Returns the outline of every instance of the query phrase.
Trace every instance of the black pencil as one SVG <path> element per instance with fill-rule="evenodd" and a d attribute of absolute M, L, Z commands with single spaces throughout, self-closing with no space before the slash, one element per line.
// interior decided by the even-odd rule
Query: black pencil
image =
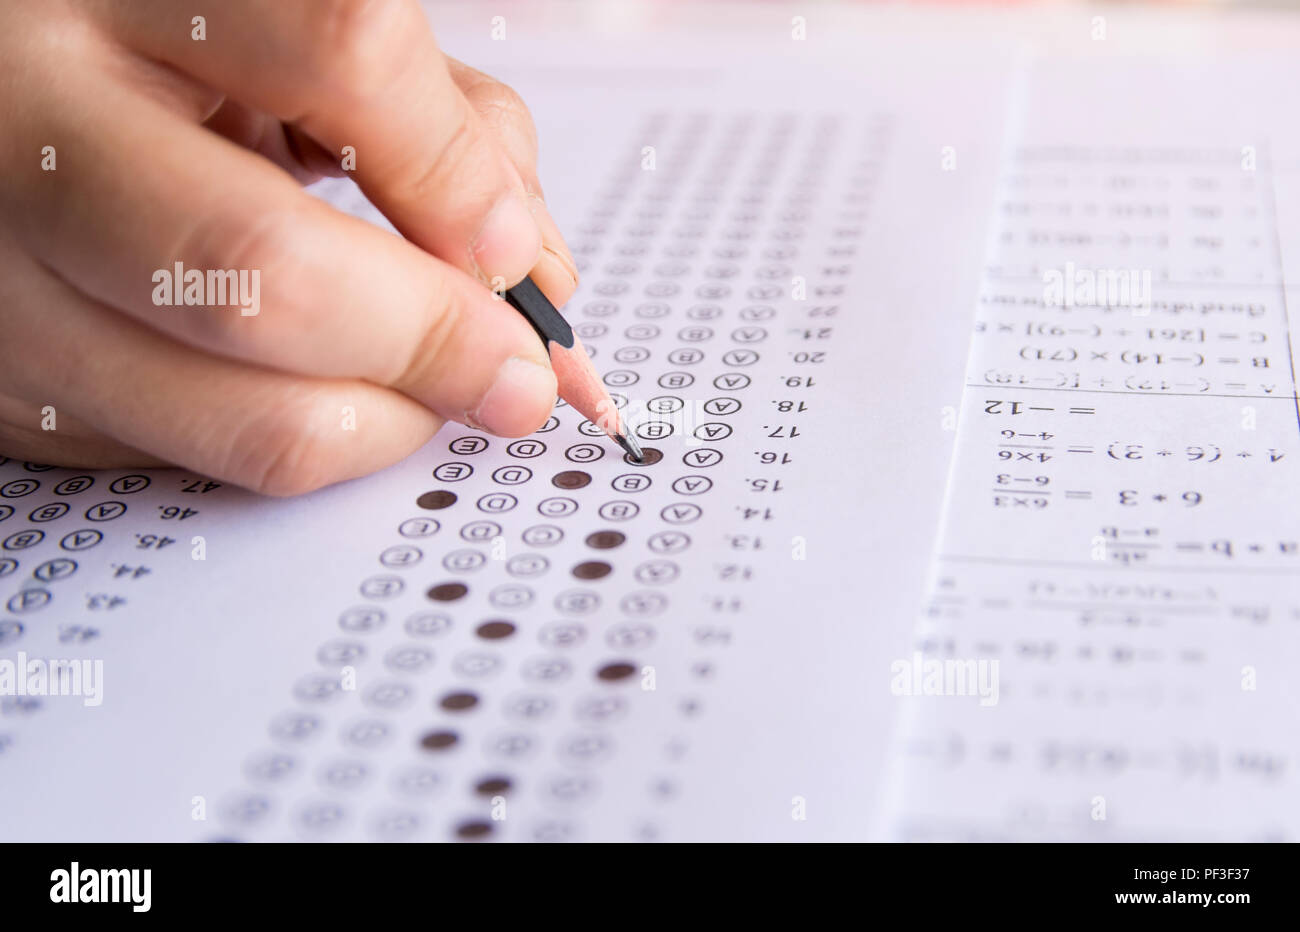
<path fill-rule="evenodd" d="M 625 429 L 621 415 L 597 374 L 585 349 L 569 324 L 530 278 L 526 276 L 519 284 L 505 292 L 505 299 L 529 321 L 548 350 L 551 363 L 557 379 L 559 395 L 576 410 L 603 430 L 636 462 L 643 462 L 643 453 L 634 436 Z"/>

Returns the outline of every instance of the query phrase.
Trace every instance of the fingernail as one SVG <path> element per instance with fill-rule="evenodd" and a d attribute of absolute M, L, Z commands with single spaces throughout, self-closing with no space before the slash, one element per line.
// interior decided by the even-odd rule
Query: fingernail
<path fill-rule="evenodd" d="M 500 366 L 495 379 L 475 410 L 466 416 L 469 421 L 495 434 L 512 437 L 522 436 L 535 430 L 545 419 L 555 402 L 557 387 L 554 373 L 550 368 L 520 357 L 510 357 Z"/>
<path fill-rule="evenodd" d="M 542 247 L 541 232 L 524 196 L 517 192 L 512 191 L 505 194 L 493 207 L 470 246 L 471 259 L 483 281 L 493 287 L 500 284 L 508 287 L 518 283 L 536 263 Z"/>
<path fill-rule="evenodd" d="M 536 195 L 529 195 L 529 203 L 537 225 L 541 231 L 544 254 L 552 256 L 572 280 L 575 286 L 580 278 L 575 262 L 564 238 L 543 200 Z"/>
<path fill-rule="evenodd" d="M 557 254 L 548 249 L 544 249 L 538 262 L 529 275 L 557 309 L 563 307 L 577 290 L 577 283 L 572 274 Z"/>

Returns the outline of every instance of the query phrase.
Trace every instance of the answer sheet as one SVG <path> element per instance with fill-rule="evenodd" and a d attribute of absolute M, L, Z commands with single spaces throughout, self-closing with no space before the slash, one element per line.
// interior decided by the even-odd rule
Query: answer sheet
<path fill-rule="evenodd" d="M 450 424 L 425 449 L 382 473 L 290 501 L 264 499 L 180 470 L 73 471 L 0 463 L 0 661 L 86 659 L 96 695 L 0 695 L 0 838 L 7 840 L 1071 840 L 1294 839 L 1300 820 L 1296 776 L 1300 603 L 1300 430 L 1291 321 L 1300 275 L 1300 137 L 1273 100 L 1298 77 L 1286 58 L 1197 48 L 1192 32 L 1169 61 L 1115 12 L 1109 40 L 1145 62 L 1093 44 L 1086 19 L 1066 26 L 1063 54 L 1025 62 L 997 28 L 905 31 L 833 30 L 812 15 L 800 41 L 784 13 L 723 43 L 716 28 L 618 38 L 532 37 L 529 21 L 507 16 L 507 40 L 443 31 L 446 49 L 519 89 L 538 121 L 547 200 L 582 267 L 583 284 L 565 310 L 655 461 L 638 467 L 563 404 L 536 435 L 513 442 Z M 348 182 L 316 189 L 343 209 L 383 222 Z"/>
<path fill-rule="evenodd" d="M 423 450 L 380 474 L 290 501 L 267 500 L 183 471 L 79 472 L 14 462 L 0 464 L 0 649 L 15 662 L 86 659 L 96 695 L 7 695 L 0 706 L 0 836 L 8 840 L 540 840 L 851 839 L 881 834 L 882 773 L 898 703 L 888 690 L 890 660 L 909 651 L 939 517 L 999 150 L 1009 59 L 935 39 L 924 62 L 892 43 L 800 44 L 784 24 L 772 39 L 726 50 L 704 36 L 652 43 L 530 42 L 516 31 L 506 48 L 448 46 L 514 84 L 540 124 L 546 196 L 582 266 L 583 285 L 565 310 L 652 457 L 636 466 L 562 403 L 537 434 L 512 442 L 450 424 Z M 342 207 L 378 219 L 347 181 L 319 189 Z"/>

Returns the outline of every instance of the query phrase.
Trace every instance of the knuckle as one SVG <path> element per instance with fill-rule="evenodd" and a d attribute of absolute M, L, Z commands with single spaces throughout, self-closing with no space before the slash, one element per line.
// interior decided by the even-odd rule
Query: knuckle
<path fill-rule="evenodd" d="M 395 168 L 394 177 L 404 180 L 397 185 L 411 202 L 416 203 L 445 191 L 475 191 L 474 178 L 483 171 L 483 159 L 475 156 L 484 148 L 485 140 L 482 126 L 474 114 L 466 108 L 457 117 L 453 117 L 449 127 L 439 140 L 430 144 L 430 148 L 414 147 L 403 164 Z"/>
<path fill-rule="evenodd" d="M 420 386 L 430 384 L 448 365 L 446 354 L 455 334 L 459 332 L 468 310 L 458 290 L 452 287 L 444 287 L 436 297 L 434 305 L 427 314 L 427 326 L 402 364 L 399 373 L 390 383 L 396 386 Z"/>
<path fill-rule="evenodd" d="M 212 232 L 217 237 L 204 254 L 225 268 L 268 271 L 290 265 L 304 223 L 310 222 L 298 208 L 277 208 L 264 209 L 214 222 Z"/>
<path fill-rule="evenodd" d="M 191 320 L 196 343 L 237 358 L 266 361 L 261 328 L 255 325 L 258 316 L 245 316 L 239 304 L 240 288 L 256 283 L 259 315 L 276 300 L 266 301 L 269 288 L 282 295 L 298 294 L 293 277 L 303 274 L 298 245 L 306 218 L 296 209 L 270 208 L 260 212 L 231 214 L 222 210 L 209 211 L 186 232 L 176 253 L 187 269 L 195 269 L 226 286 L 226 305 L 193 308 Z M 219 294 L 207 297 L 219 299 Z"/>
<path fill-rule="evenodd" d="M 523 99 L 513 88 L 490 77 L 484 76 L 467 89 L 466 94 L 474 110 L 484 123 L 500 134 L 509 149 L 517 155 L 535 160 L 537 151 L 537 136 L 535 124 L 528 108 Z"/>
<path fill-rule="evenodd" d="M 277 456 L 268 461 L 265 468 L 256 478 L 251 487 L 258 493 L 275 497 L 293 497 L 319 489 L 330 482 L 312 463 L 303 449 L 311 445 L 300 443 L 280 443 Z"/>
<path fill-rule="evenodd" d="M 220 459 L 226 474 L 245 487 L 262 494 L 279 497 L 299 495 L 317 489 L 334 481 L 327 467 L 334 460 L 330 455 L 330 433 L 338 426 L 311 393 L 296 393 L 270 402 L 261 416 L 251 420 L 233 432 Z"/>
<path fill-rule="evenodd" d="M 481 114 L 490 119 L 502 122 L 519 122 L 531 132 L 533 126 L 531 115 L 521 96 L 510 86 L 495 80 L 488 79 L 475 87 L 474 102 Z"/>
<path fill-rule="evenodd" d="M 423 24 L 422 14 L 407 0 L 319 0 L 313 5 L 313 16 L 309 41 L 309 68 L 315 79 L 323 82 L 334 93 L 353 99 L 369 99 L 384 90 L 399 71 L 410 59 L 409 52 L 414 49 Z M 412 17 L 413 12 L 419 19 L 418 24 Z"/>

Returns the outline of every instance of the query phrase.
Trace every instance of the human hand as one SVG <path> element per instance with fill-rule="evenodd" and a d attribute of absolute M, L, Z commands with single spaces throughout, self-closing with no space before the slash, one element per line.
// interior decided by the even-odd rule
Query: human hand
<path fill-rule="evenodd" d="M 0 5 L 0 332 L 0 454 L 73 468 L 173 464 L 270 494 L 295 494 L 376 470 L 417 450 L 449 418 L 507 436 L 527 435 L 549 416 L 557 388 L 544 348 L 524 319 L 492 294 L 530 274 L 555 305 L 569 300 L 578 279 L 572 257 L 541 199 L 532 119 L 512 90 L 442 54 L 415 0 L 229 0 L 207 8 L 200 28 L 193 5 L 169 0 L 66 0 Z M 300 182 L 347 173 L 406 239 L 344 214 L 301 190 Z M 182 299 L 183 281 L 167 284 L 177 265 L 201 272 L 204 286 L 230 285 L 225 306 L 166 306 Z"/>

